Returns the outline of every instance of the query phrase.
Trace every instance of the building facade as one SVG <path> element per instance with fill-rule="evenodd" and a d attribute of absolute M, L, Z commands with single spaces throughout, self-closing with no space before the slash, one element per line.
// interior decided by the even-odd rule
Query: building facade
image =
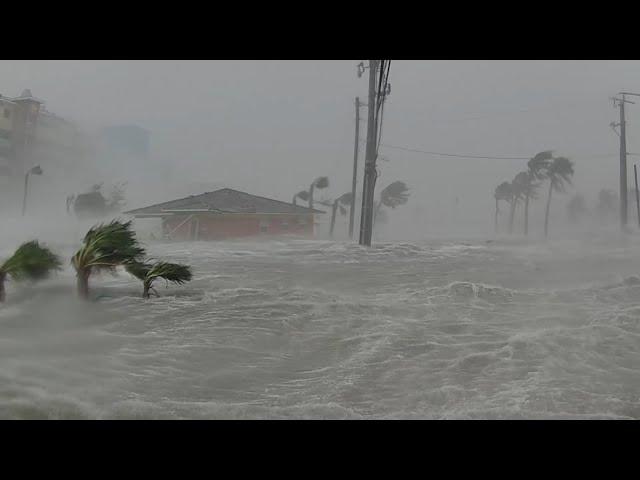
<path fill-rule="evenodd" d="M 124 212 L 137 218 L 157 218 L 161 220 L 163 236 L 171 240 L 220 240 L 245 237 L 291 235 L 310 237 L 314 236 L 314 215 L 325 212 L 257 196 L 231 189 L 224 189 Z"/>

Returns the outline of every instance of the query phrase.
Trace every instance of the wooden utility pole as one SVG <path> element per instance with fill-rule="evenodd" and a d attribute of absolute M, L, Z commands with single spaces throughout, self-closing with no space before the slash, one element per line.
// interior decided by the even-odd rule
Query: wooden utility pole
<path fill-rule="evenodd" d="M 359 147 L 360 114 L 360 105 L 359 97 L 355 97 L 355 110 L 356 114 L 355 121 L 355 134 L 354 155 L 353 166 L 352 189 L 352 196 L 350 208 L 349 229 L 349 237 L 353 238 L 354 223 L 355 217 L 356 194 L 357 178 L 357 167 Z"/>
<path fill-rule="evenodd" d="M 635 163 L 634 165 L 634 171 L 635 187 L 636 201 L 636 205 L 638 220 L 638 225 L 640 228 L 640 194 L 638 188 L 637 167 Z"/>
<path fill-rule="evenodd" d="M 626 145 L 625 106 L 625 97 L 623 94 L 622 99 L 619 103 L 620 113 L 620 216 L 621 228 L 623 228 L 627 225 L 628 213 L 627 195 L 628 189 L 627 178 Z"/>
<path fill-rule="evenodd" d="M 640 94 L 629 92 L 620 92 L 619 95 L 622 95 L 622 98 L 613 98 L 614 106 L 617 104 L 620 109 L 620 121 L 619 125 L 620 129 L 620 212 L 620 220 L 621 228 L 625 229 L 628 219 L 628 203 L 627 198 L 628 194 L 627 171 L 626 131 L 625 107 L 625 103 L 636 103 L 626 99 L 626 95 L 640 96 Z"/>
<path fill-rule="evenodd" d="M 376 120 L 376 76 L 378 68 L 378 60 L 369 60 L 369 83 L 368 102 L 367 106 L 368 110 L 368 115 L 367 132 L 362 203 L 359 244 L 369 246 L 371 245 L 373 210 L 372 205 L 376 171 L 375 170 L 377 129 Z"/>

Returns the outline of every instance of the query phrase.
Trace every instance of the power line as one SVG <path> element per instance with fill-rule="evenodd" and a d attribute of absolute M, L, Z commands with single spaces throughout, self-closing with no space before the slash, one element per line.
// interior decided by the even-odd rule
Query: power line
<path fill-rule="evenodd" d="M 527 157 L 521 156 L 523 157 L 515 156 L 511 157 L 505 156 L 496 156 L 474 155 L 455 154 L 449 153 L 438 152 L 428 151 L 393 145 L 383 144 L 382 143 L 382 147 L 395 149 L 407 151 L 417 153 L 422 153 L 432 155 L 444 156 L 448 157 L 467 158 L 486 159 L 509 160 L 528 160 L 532 157 L 529 156 Z"/>
<path fill-rule="evenodd" d="M 450 157 L 461 158 L 484 159 L 507 160 L 529 160 L 532 156 L 510 156 L 488 155 L 460 154 L 430 151 L 394 145 L 385 144 L 381 144 L 382 147 L 401 150 L 416 153 L 421 153 L 431 155 Z M 586 155 L 576 155 L 577 158 L 604 158 L 617 157 L 619 154 L 590 154 Z M 626 155 L 633 156 L 640 156 L 640 153 L 629 153 Z"/>

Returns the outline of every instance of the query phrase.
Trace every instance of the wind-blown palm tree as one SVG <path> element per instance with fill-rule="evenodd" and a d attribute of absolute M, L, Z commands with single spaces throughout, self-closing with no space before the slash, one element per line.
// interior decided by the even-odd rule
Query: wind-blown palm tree
<path fill-rule="evenodd" d="M 115 272 L 117 267 L 138 261 L 144 256 L 145 250 L 138 242 L 131 227 L 131 221 L 125 222 L 114 220 L 107 224 L 100 224 L 91 228 L 87 233 L 84 238 L 82 247 L 78 250 L 72 258 L 72 264 L 76 270 L 78 294 L 85 299 L 89 297 L 89 276 L 95 271 L 108 271 Z"/>
<path fill-rule="evenodd" d="M 192 276 L 191 268 L 187 265 L 160 261 L 155 263 L 136 262 L 132 262 L 125 265 L 126 271 L 143 282 L 143 298 L 150 298 L 150 293 L 151 289 L 157 296 L 159 296 L 153 287 L 154 281 L 160 278 L 175 284 L 181 285 L 191 280 Z"/>
<path fill-rule="evenodd" d="M 495 206 L 495 233 L 498 233 L 498 225 L 499 205 L 499 201 L 505 201 L 510 204 L 513 193 L 512 194 L 511 184 L 505 181 L 500 184 L 496 188 L 494 192 Z"/>
<path fill-rule="evenodd" d="M 374 223 L 375 225 L 375 220 L 380 210 L 383 205 L 394 209 L 398 206 L 406 204 L 409 198 L 408 187 L 403 181 L 396 181 L 384 188 L 380 193 L 380 199 L 376 207 L 374 214 Z"/>
<path fill-rule="evenodd" d="M 548 223 L 550 207 L 552 192 L 563 193 L 566 191 L 566 184 L 571 184 L 571 178 L 574 173 L 572 162 L 568 158 L 562 157 L 556 157 L 548 167 L 546 175 L 549 180 L 549 188 L 545 216 L 544 232 L 546 237 L 548 233 Z"/>
<path fill-rule="evenodd" d="M 513 225 L 515 216 L 515 212 L 518 202 L 523 198 L 529 182 L 528 177 L 528 172 L 521 172 L 516 175 L 511 183 L 511 190 L 512 194 L 511 199 L 511 207 L 509 221 L 509 233 L 511 234 L 513 231 Z"/>
<path fill-rule="evenodd" d="M 332 210 L 332 214 L 330 226 L 330 236 L 333 237 L 334 228 L 335 224 L 336 213 L 339 208 L 339 210 L 341 215 L 346 215 L 347 211 L 346 207 L 351 205 L 352 198 L 352 194 L 353 193 L 349 192 L 344 194 L 339 197 L 331 204 Z"/>
<path fill-rule="evenodd" d="M 319 177 L 314 180 L 310 186 L 309 191 L 309 208 L 313 210 L 313 197 L 315 189 L 324 189 L 329 186 L 329 182 L 328 177 L 324 176 L 323 177 Z"/>
<path fill-rule="evenodd" d="M 52 271 L 60 269 L 61 262 L 58 256 L 53 253 L 46 247 L 34 240 L 29 242 L 24 243 L 15 251 L 13 255 L 0 266 L 0 302 L 4 302 L 6 296 L 4 284 L 7 276 L 11 276 L 16 281 L 26 280 L 35 281 L 47 278 Z"/>
<path fill-rule="evenodd" d="M 304 201 L 308 201 L 309 199 L 309 192 L 303 190 L 304 191 L 297 192 L 293 197 L 293 199 L 292 203 L 295 207 L 297 204 L 297 199 L 299 198 Z"/>
<path fill-rule="evenodd" d="M 528 236 L 528 217 L 529 199 L 537 199 L 537 191 L 540 185 L 540 182 L 546 178 L 546 172 L 553 158 L 552 151 L 544 151 L 537 154 L 527 162 L 528 172 L 526 187 L 524 193 L 525 202 L 524 213 L 524 234 Z"/>

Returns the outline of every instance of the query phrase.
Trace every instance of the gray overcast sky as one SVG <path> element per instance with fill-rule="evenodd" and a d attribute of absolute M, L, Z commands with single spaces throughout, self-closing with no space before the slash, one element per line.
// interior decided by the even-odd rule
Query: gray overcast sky
<path fill-rule="evenodd" d="M 25 87 L 47 102 L 48 109 L 90 128 L 111 124 L 138 124 L 151 130 L 154 160 L 162 165 L 170 163 L 176 167 L 174 174 L 188 182 L 214 182 L 288 200 L 294 191 L 305 187 L 314 176 L 328 174 L 332 182 L 331 195 L 349 190 L 353 143 L 353 97 L 366 98 L 367 80 L 356 76 L 357 60 L 349 61 L 0 61 L 0 94 L 18 95 Z M 433 151 L 475 154 L 530 156 L 548 148 L 576 160 L 576 190 L 617 187 L 617 158 L 596 159 L 585 156 L 618 151 L 618 139 L 608 125 L 619 116 L 608 97 L 621 90 L 640 91 L 640 63 L 636 61 L 392 61 L 390 79 L 393 89 L 385 109 L 383 143 Z M 502 180 L 510 180 L 524 165 L 524 161 L 440 158 L 384 148 L 388 162 L 381 162 L 381 185 L 397 179 L 406 180 L 414 192 L 414 205 L 422 204 L 427 208 L 448 203 L 453 195 L 474 206 L 475 215 L 491 207 L 493 187 Z M 640 105 L 628 107 L 629 152 L 640 151 Z"/>

